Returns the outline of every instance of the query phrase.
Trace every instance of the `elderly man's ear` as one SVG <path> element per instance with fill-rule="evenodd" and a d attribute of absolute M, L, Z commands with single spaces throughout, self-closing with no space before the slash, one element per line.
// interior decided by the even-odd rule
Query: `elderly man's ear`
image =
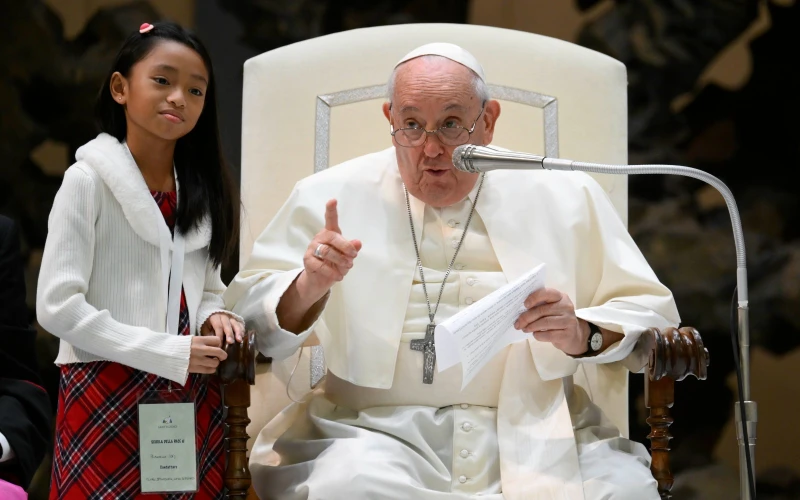
<path fill-rule="evenodd" d="M 496 122 L 501 113 L 501 108 L 499 102 L 496 100 L 491 100 L 486 103 L 483 115 L 480 117 L 485 127 L 484 140 L 484 145 L 489 144 L 492 142 Z"/>
<path fill-rule="evenodd" d="M 387 101 L 388 102 L 384 102 L 382 109 L 385 116 L 390 123 L 391 123 L 391 115 L 390 117 L 391 109 L 391 103 Z"/>

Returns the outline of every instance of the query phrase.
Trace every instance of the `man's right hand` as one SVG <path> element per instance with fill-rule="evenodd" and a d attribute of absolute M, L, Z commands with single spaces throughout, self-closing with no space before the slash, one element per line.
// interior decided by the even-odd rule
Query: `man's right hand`
<path fill-rule="evenodd" d="M 307 316 L 312 307 L 324 297 L 335 283 L 342 280 L 353 266 L 353 262 L 362 246 L 360 240 L 347 240 L 342 235 L 338 223 L 337 201 L 334 199 L 327 202 L 325 216 L 325 227 L 316 234 L 307 248 L 303 259 L 304 269 L 282 296 L 276 310 L 279 323 L 283 329 L 290 332 L 299 333 L 307 329 L 312 320 Z"/>
<path fill-rule="evenodd" d="M 335 283 L 342 280 L 353 266 L 354 261 L 362 245 L 359 240 L 348 240 L 343 237 L 338 222 L 337 200 L 333 199 L 326 203 L 325 222 L 325 227 L 317 233 L 307 248 L 304 257 L 304 270 L 299 276 L 296 282 L 297 290 L 301 298 L 309 307 L 322 298 Z"/>
<path fill-rule="evenodd" d="M 227 358 L 227 353 L 221 347 L 221 340 L 215 336 L 193 336 L 191 341 L 190 362 L 188 370 L 191 373 L 214 374 L 220 362 Z"/>

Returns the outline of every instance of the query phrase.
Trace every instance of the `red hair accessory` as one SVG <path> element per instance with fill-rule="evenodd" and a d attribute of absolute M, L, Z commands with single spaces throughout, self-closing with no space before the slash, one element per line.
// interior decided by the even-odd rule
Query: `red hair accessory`
<path fill-rule="evenodd" d="M 144 23 L 140 25 L 139 32 L 140 34 L 144 34 L 150 31 L 154 28 L 154 25 L 153 25 L 149 23 Z"/>

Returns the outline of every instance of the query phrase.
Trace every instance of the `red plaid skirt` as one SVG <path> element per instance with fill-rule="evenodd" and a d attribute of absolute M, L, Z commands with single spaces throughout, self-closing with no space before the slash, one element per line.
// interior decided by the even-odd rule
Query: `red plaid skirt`
<path fill-rule="evenodd" d="M 116 499 L 221 499 L 223 495 L 224 451 L 223 410 L 220 385 L 216 378 L 191 373 L 184 388 L 172 382 L 172 390 L 179 389 L 194 397 L 196 404 L 196 447 L 198 458 L 198 492 L 193 494 L 142 495 L 140 484 L 140 465 L 137 403 L 145 391 L 163 391 L 169 389 L 169 380 L 115 362 L 102 361 L 62 365 L 61 370 L 50 500 L 90 499 L 95 500 Z M 151 192 L 171 230 L 174 226 L 177 201 L 176 192 Z M 182 289 L 179 322 L 180 335 L 191 334 L 187 303 Z"/>
<path fill-rule="evenodd" d="M 170 499 L 221 499 L 223 495 L 224 451 L 223 410 L 220 387 L 216 378 L 191 373 L 184 388 L 172 382 L 173 389 L 180 389 L 195 396 L 197 412 L 196 419 L 196 447 L 198 456 L 199 490 L 196 494 L 143 495 L 140 490 L 138 419 L 137 403 L 142 392 L 153 390 L 167 390 L 169 380 L 113 362 L 102 362 L 62 365 L 59 393 L 59 409 L 56 422 L 55 445 L 50 499 Z"/>

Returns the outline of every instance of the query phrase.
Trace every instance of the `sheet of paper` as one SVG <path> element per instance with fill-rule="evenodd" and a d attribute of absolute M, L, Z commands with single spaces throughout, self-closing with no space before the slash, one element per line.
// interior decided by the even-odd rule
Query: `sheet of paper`
<path fill-rule="evenodd" d="M 545 264 L 541 264 L 513 282 L 496 290 L 479 301 L 436 326 L 434 336 L 438 371 L 442 371 L 460 362 L 462 366 L 462 390 L 491 358 L 509 344 L 529 338 L 531 334 L 518 331 L 513 326 L 520 314 L 525 311 L 524 301 L 533 292 L 544 287 L 545 279 Z"/>

